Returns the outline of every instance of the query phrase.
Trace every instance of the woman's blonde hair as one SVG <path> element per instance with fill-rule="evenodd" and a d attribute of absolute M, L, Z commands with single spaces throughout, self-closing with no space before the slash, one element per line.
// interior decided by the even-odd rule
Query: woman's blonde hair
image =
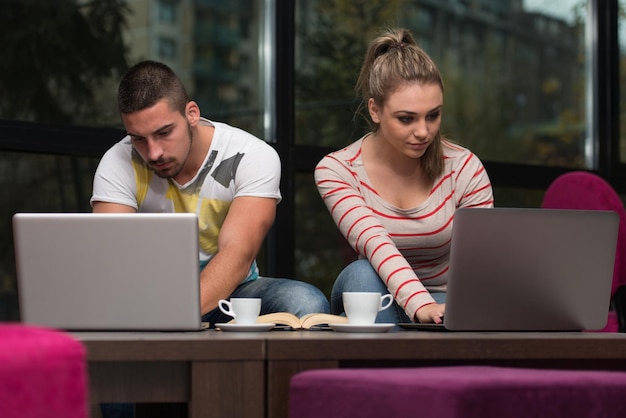
<path fill-rule="evenodd" d="M 417 44 L 411 33 L 405 29 L 388 29 L 371 42 L 366 53 L 363 63 L 355 88 L 357 95 L 362 99 L 357 113 L 367 114 L 367 103 L 371 97 L 379 107 L 383 107 L 389 95 L 402 85 L 413 84 L 438 84 L 444 90 L 443 80 L 437 66 L 433 61 Z M 438 132 L 433 142 L 428 148 L 421 160 L 425 175 L 432 180 L 442 173 L 444 165 L 440 132 Z M 379 126 L 366 116 L 373 132 L 377 131 Z"/>

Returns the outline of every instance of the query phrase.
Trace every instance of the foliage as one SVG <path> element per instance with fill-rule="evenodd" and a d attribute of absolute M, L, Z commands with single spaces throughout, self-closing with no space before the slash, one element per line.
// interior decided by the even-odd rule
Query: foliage
<path fill-rule="evenodd" d="M 23 120 L 72 124 L 79 122 L 84 123 L 94 120 L 98 107 L 92 104 L 97 98 L 97 88 L 112 77 L 116 77 L 127 68 L 122 31 L 126 24 L 125 15 L 128 11 L 125 0 L 96 0 L 89 2 L 78 2 L 74 0 L 0 0 L 1 11 L 0 18 L 0 63 L 0 92 L 0 119 Z"/>
<path fill-rule="evenodd" d="M 512 6 L 502 5 L 503 13 L 490 15 L 492 9 L 486 6 L 479 12 L 459 4 L 455 12 L 451 12 L 450 2 L 423 2 L 408 0 L 377 2 L 362 0 L 302 0 L 298 2 L 296 52 L 296 143 L 337 149 L 349 144 L 366 132 L 364 120 L 353 115 L 359 104 L 355 96 L 354 87 L 369 40 L 385 27 L 405 27 L 411 30 L 419 43 L 439 65 L 445 84 L 442 131 L 448 138 L 469 148 L 485 161 L 512 162 L 571 167 L 584 166 L 586 84 L 584 42 L 586 1 L 580 0 L 571 11 L 572 20 L 521 13 Z M 298 183 L 296 201 L 296 245 L 297 275 L 325 288 L 352 256 L 341 252 L 346 243 L 336 238 L 337 230 L 314 187 L 312 176 L 302 175 Z M 512 197 L 500 192 L 504 202 Z"/>
<path fill-rule="evenodd" d="M 366 123 L 354 114 L 358 106 L 354 88 L 369 40 L 385 26 L 389 26 L 397 9 L 398 1 L 373 2 L 366 0 L 351 1 L 335 0 L 306 1 L 313 8 L 304 20 L 299 21 L 297 43 L 296 74 L 296 143 L 339 148 L 352 142 L 366 132 Z M 297 278 L 314 283 L 328 295 L 335 278 L 343 266 L 355 258 L 355 254 L 338 231 L 315 188 L 313 176 L 309 174 L 298 177 L 296 203 L 296 272 Z"/>
<path fill-rule="evenodd" d="M 125 15 L 128 11 L 125 0 L 97 0 L 90 2 L 70 0 L 0 0 L 0 92 L 0 119 L 43 122 L 59 124 L 97 124 L 106 105 L 102 96 L 109 80 L 115 79 L 127 69 L 126 52 L 122 32 L 126 24 Z M 49 155 L 4 152 L 0 157 L 2 187 L 0 195 L 3 205 L 0 215 L 0 247 L 4 249 L 0 255 L 0 318 L 17 319 L 16 297 L 10 293 L 15 291 L 15 269 L 13 261 L 11 217 L 15 212 L 69 212 L 83 210 L 87 206 L 96 159 Z"/>
<path fill-rule="evenodd" d="M 313 12 L 299 23 L 298 42 L 296 72 L 296 143 L 330 146 L 338 148 L 351 142 L 365 132 L 364 120 L 354 119 L 354 113 L 358 105 L 354 91 L 354 87 L 369 40 L 384 26 L 389 25 L 397 9 L 398 1 L 373 2 L 365 0 L 351 1 L 327 0 L 306 2 L 315 6 Z M 309 129 L 315 125 L 317 129 Z"/>

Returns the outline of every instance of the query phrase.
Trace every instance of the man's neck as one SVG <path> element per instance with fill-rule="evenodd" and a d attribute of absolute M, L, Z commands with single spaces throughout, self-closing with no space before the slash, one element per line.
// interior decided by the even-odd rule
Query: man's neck
<path fill-rule="evenodd" d="M 195 177 L 202 166 L 210 149 L 215 129 L 212 125 L 198 125 L 194 128 L 192 128 L 192 136 L 191 147 L 188 158 L 181 172 L 173 179 L 179 184 L 185 184 Z"/>

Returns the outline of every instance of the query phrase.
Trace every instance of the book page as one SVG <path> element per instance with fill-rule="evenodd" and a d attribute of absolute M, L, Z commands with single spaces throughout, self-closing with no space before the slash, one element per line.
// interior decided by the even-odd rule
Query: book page
<path fill-rule="evenodd" d="M 275 312 L 277 313 L 272 313 L 261 315 L 257 318 L 257 323 L 274 323 L 278 325 L 286 325 L 291 327 L 297 329 L 301 328 L 301 323 L 299 319 L 294 315 L 290 313 L 286 312 Z"/>
<path fill-rule="evenodd" d="M 343 316 L 323 313 L 313 313 L 305 315 L 301 318 L 302 328 L 306 329 L 310 329 L 312 327 L 331 324 L 340 323 L 348 323 L 347 317 Z"/>

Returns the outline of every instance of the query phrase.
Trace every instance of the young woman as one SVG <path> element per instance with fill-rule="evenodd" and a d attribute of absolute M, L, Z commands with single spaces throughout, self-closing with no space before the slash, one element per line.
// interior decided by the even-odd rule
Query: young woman
<path fill-rule="evenodd" d="M 405 28 L 386 31 L 369 45 L 356 87 L 370 120 L 371 132 L 345 148 L 325 156 L 316 167 L 315 180 L 320 194 L 339 229 L 361 258 L 347 266 L 336 279 L 331 296 L 331 313 L 343 313 L 342 295 L 343 291 L 371 291 L 393 294 L 395 301 L 394 308 L 379 312 L 377 322 L 405 322 L 412 321 L 441 323 L 444 312 L 451 232 L 455 210 L 460 207 L 493 207 L 493 195 L 490 181 L 480 160 L 467 149 L 446 140 L 440 133 L 443 104 L 443 81 L 437 66 L 416 43 L 412 35 Z"/>

